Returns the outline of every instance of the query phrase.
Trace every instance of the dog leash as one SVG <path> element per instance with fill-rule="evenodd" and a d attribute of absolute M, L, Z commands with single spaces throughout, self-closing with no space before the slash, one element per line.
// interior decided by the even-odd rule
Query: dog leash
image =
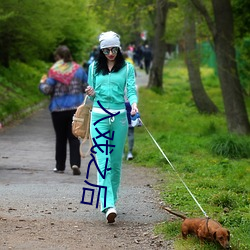
<path fill-rule="evenodd" d="M 140 117 L 139 119 L 143 125 L 153 141 L 156 145 L 164 157 L 172 168 L 176 173 L 179 178 L 189 193 L 198 206 L 205 216 L 205 217 L 209 218 L 209 217 L 203 209 L 197 200 L 188 187 L 180 176 L 175 168 L 163 151 L 150 132 L 142 121 Z"/>

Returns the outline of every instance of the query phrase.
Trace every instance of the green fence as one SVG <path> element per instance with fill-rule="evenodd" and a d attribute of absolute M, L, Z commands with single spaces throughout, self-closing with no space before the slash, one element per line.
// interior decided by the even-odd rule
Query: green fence
<path fill-rule="evenodd" d="M 237 46 L 236 51 L 236 57 L 239 75 L 240 77 L 241 84 L 248 95 L 250 95 L 250 37 L 246 38 L 244 38 L 239 46 Z M 210 42 L 203 42 L 199 44 L 198 43 L 199 52 L 200 50 L 201 65 L 205 65 L 214 69 L 216 76 L 218 72 L 217 68 L 216 57 L 214 50 Z"/>
<path fill-rule="evenodd" d="M 205 65 L 209 67 L 214 69 L 215 74 L 217 75 L 217 69 L 216 56 L 214 50 L 212 46 L 209 42 L 201 42 L 198 47 L 200 52 L 201 64 L 202 65 L 204 66 Z"/>

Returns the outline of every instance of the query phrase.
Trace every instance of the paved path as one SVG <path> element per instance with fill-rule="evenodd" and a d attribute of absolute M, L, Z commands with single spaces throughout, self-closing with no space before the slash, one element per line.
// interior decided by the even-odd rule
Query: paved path
<path fill-rule="evenodd" d="M 139 88 L 140 87 L 144 87 L 148 85 L 148 80 L 149 76 L 144 73 L 144 71 L 137 68 L 136 71 L 137 76 L 136 78 L 136 82 Z"/>
<path fill-rule="evenodd" d="M 31 244 L 33 249 L 99 249 L 100 245 L 104 249 L 136 249 L 140 241 L 140 249 L 160 249 L 165 247 L 164 242 L 155 240 L 152 232 L 154 223 L 166 220 L 167 216 L 159 207 L 158 193 L 152 187 L 160 180 L 156 170 L 135 167 L 125 164 L 123 168 L 123 176 L 119 201 L 117 207 L 118 211 L 117 226 L 114 231 L 107 227 L 105 217 L 94 206 L 80 204 L 84 187 L 90 187 L 83 183 L 86 178 L 86 170 L 90 157 L 83 159 L 81 166 L 82 176 L 73 176 L 69 163 L 64 174 L 57 174 L 52 171 L 55 165 L 54 156 L 54 133 L 48 109 L 44 107 L 31 116 L 8 128 L 0 129 L 0 231 L 5 232 L 0 234 L 0 249 L 28 249 Z M 90 239 L 81 241 L 77 235 L 75 240 L 74 235 L 67 238 L 67 232 L 62 232 L 65 241 L 63 246 L 59 243 L 55 246 L 51 225 L 60 224 L 69 226 L 73 223 L 84 223 L 81 237 Z M 122 234 L 112 239 L 112 248 L 109 244 L 105 247 L 106 239 L 110 233 Z M 96 183 L 96 171 L 92 167 L 88 181 Z M 138 74 L 138 84 L 142 85 L 147 76 Z M 95 240 L 94 234 L 101 229 L 106 232 Z M 28 228 L 34 228 L 33 233 L 27 232 Z M 26 227 L 18 225 L 27 221 Z M 138 240 L 133 239 L 131 234 L 136 235 Z M 49 221 L 51 224 L 44 226 L 45 221 Z M 80 244 L 73 247 L 76 241 Z M 36 235 L 39 231 L 43 236 Z"/>
<path fill-rule="evenodd" d="M 17 202 L 24 205 L 22 213 L 30 216 L 30 211 L 25 208 L 25 204 L 32 200 L 34 201 L 34 209 L 48 206 L 54 204 L 55 200 L 62 206 L 66 205 L 70 199 L 78 209 L 83 211 L 83 213 L 76 213 L 65 215 L 75 219 L 83 218 L 87 220 L 103 220 L 103 216 L 94 206 L 82 205 L 80 203 L 82 196 L 83 187 L 89 187 L 84 182 L 86 179 L 86 172 L 90 157 L 83 159 L 81 164 L 82 176 L 73 176 L 68 162 L 66 169 L 65 174 L 57 174 L 52 171 L 55 165 L 54 156 L 54 134 L 49 113 L 46 108 L 40 110 L 32 116 L 24 120 L 15 126 L 7 129 L 0 134 L 0 193 L 1 207 L 4 200 L 4 207 L 14 207 Z M 123 171 L 124 177 L 121 190 L 121 200 L 126 200 L 119 205 L 122 212 L 121 219 L 127 216 L 123 214 L 128 206 L 133 207 L 135 203 L 139 203 L 138 210 L 149 208 L 152 204 L 146 204 L 147 197 L 147 193 L 152 191 L 149 186 L 153 184 L 150 179 L 144 178 L 150 173 L 147 169 L 143 169 L 143 179 L 139 176 L 133 175 L 132 166 L 125 165 Z M 125 220 L 141 220 L 142 222 L 157 221 L 162 217 L 154 213 L 143 217 L 138 214 L 145 214 L 142 212 L 129 215 Z M 93 166 L 88 182 L 96 183 L 96 172 Z M 62 214 L 58 210 L 53 216 L 60 218 Z M 135 200 L 128 198 L 137 196 Z M 135 167 L 134 169 L 135 173 L 139 172 Z M 87 208 L 88 214 L 84 213 Z M 89 217 L 91 212 L 93 218 Z M 142 195 L 136 196 L 141 193 Z"/>

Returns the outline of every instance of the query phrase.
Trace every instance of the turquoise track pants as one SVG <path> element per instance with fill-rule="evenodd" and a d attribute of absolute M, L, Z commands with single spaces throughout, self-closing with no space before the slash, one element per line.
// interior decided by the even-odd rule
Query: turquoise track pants
<path fill-rule="evenodd" d="M 91 114 L 91 121 L 90 132 L 93 143 L 94 148 L 93 149 L 96 153 L 96 161 L 102 175 L 97 171 L 97 185 L 107 187 L 106 200 L 106 206 L 104 206 L 105 194 L 105 190 L 101 187 L 100 192 L 101 211 L 104 212 L 107 208 L 111 207 L 115 207 L 116 202 L 118 198 L 118 191 L 120 184 L 122 165 L 122 157 L 128 129 L 128 124 L 126 111 L 119 114 L 113 117 L 104 119 L 98 122 L 98 120 L 108 116 L 108 114 L 97 113 L 93 111 Z M 101 137 L 100 133 L 105 135 Z M 107 146 L 109 145 L 113 145 L 115 147 Z M 105 178 L 102 177 L 105 175 Z"/>

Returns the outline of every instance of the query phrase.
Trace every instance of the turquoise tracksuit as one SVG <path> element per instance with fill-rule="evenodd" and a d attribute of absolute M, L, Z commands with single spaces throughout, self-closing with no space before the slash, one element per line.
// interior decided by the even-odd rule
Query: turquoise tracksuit
<path fill-rule="evenodd" d="M 133 65 L 127 62 L 127 66 L 124 67 L 117 72 L 111 72 L 107 75 L 95 74 L 94 63 L 89 66 L 88 84 L 95 89 L 95 97 L 93 98 L 93 110 L 91 116 L 91 124 L 90 131 L 96 155 L 96 161 L 102 175 L 97 171 L 97 185 L 107 187 L 107 194 L 106 196 L 103 187 L 100 194 L 101 207 L 101 211 L 105 212 L 106 209 L 110 207 L 115 207 L 118 196 L 118 190 L 120 185 L 122 158 L 123 150 L 127 135 L 128 127 L 127 117 L 124 100 L 124 92 L 126 87 L 127 96 L 130 104 L 137 103 L 137 97 L 135 81 L 135 73 Z M 100 104 L 108 111 L 113 114 L 120 112 L 118 115 L 111 117 L 98 105 Z M 106 207 L 104 204 L 106 198 Z M 103 118 L 105 119 L 98 121 Z"/>

